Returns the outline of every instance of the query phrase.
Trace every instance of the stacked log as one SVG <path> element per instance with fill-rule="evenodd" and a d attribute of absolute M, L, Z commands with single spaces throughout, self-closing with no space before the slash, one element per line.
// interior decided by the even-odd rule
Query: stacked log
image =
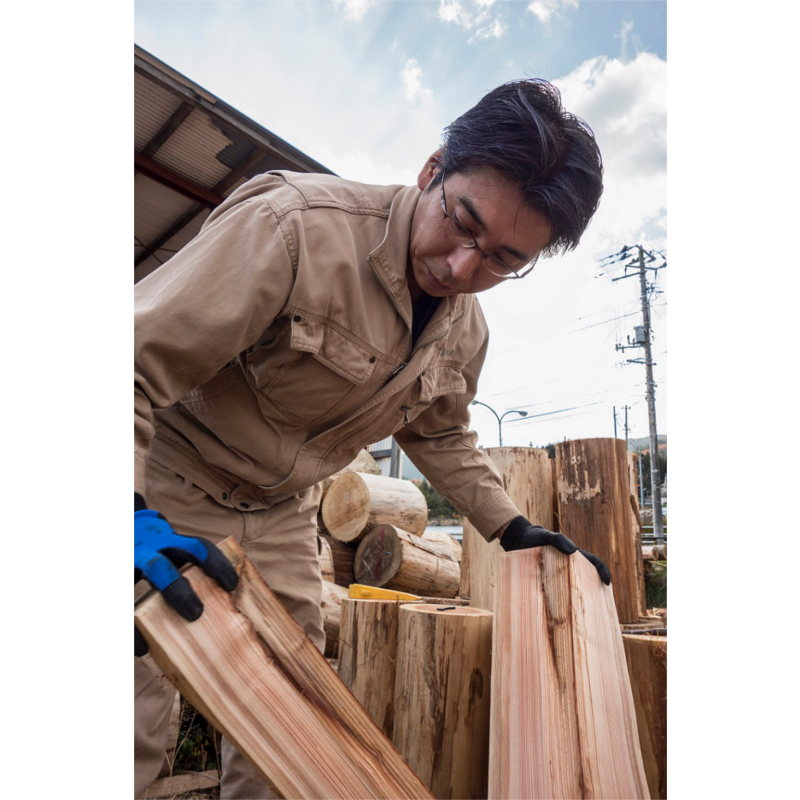
<path fill-rule="evenodd" d="M 424 604 L 407 604 L 399 607 L 397 670 L 395 684 L 393 741 L 410 766 L 438 799 L 454 798 L 487 798 L 489 717 L 492 616 L 491 612 L 470 607 L 452 607 Z"/>
<path fill-rule="evenodd" d="M 378 475 L 350 472 L 339 477 L 332 483 L 323 500 L 321 509 L 324 528 L 338 541 L 351 543 L 358 542 L 376 525 L 384 523 L 391 524 L 420 537 L 427 526 L 427 505 L 423 494 L 412 482 Z"/>
<path fill-rule="evenodd" d="M 548 452 L 543 449 L 518 447 L 490 448 L 486 451 L 499 471 L 506 491 L 523 516 L 533 523 L 554 531 L 553 502 L 553 474 Z M 461 596 L 469 597 L 472 606 L 489 610 L 494 609 L 494 562 L 498 553 L 504 552 L 498 541 L 488 542 L 466 519 L 464 523 Z"/>
<path fill-rule="evenodd" d="M 381 524 L 368 533 L 360 543 L 355 557 L 354 568 L 356 582 L 372 586 L 389 588 L 414 594 L 443 598 L 452 598 L 458 594 L 460 582 L 460 565 L 450 549 L 442 545 L 412 534 L 393 525 Z"/>
<path fill-rule="evenodd" d="M 581 548 L 595 554 L 607 564 L 611 574 L 617 611 L 620 622 L 636 622 L 642 610 L 640 576 L 644 571 L 638 564 L 641 559 L 641 541 L 633 522 L 627 452 L 624 440 L 600 438 L 568 441 L 556 444 L 556 468 L 560 530 Z"/>
<path fill-rule="evenodd" d="M 355 582 L 353 565 L 358 545 L 340 542 L 328 534 L 320 533 L 319 538 L 323 541 L 319 549 L 325 553 L 319 557 L 324 580 L 329 580 L 341 586 L 346 587 Z"/>
<path fill-rule="evenodd" d="M 422 539 L 439 544 L 447 548 L 455 557 L 460 564 L 462 560 L 463 552 L 461 543 L 450 534 L 443 531 L 426 531 L 422 535 Z"/>

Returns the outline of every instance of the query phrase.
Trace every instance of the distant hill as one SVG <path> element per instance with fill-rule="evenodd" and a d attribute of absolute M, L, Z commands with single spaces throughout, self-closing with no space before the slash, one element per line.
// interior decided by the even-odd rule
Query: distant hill
<path fill-rule="evenodd" d="M 633 438 L 628 440 L 628 450 L 631 452 L 636 452 L 649 450 L 650 446 L 650 438 L 648 437 Z M 660 451 L 666 449 L 667 441 L 667 435 L 658 435 L 657 439 Z"/>

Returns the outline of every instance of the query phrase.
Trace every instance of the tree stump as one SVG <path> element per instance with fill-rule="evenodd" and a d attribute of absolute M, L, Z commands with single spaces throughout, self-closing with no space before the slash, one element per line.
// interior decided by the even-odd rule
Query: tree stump
<path fill-rule="evenodd" d="M 545 449 L 517 447 L 488 448 L 486 451 L 499 470 L 507 493 L 522 514 L 532 523 L 553 530 L 553 475 L 550 456 Z M 466 520 L 464 521 L 461 595 L 470 598 L 471 606 L 494 610 L 494 560 L 497 554 L 504 552 L 498 540 L 489 542 Z"/>
<path fill-rule="evenodd" d="M 395 681 L 394 724 L 393 741 L 410 766 L 439 800 L 450 798 L 487 798 L 490 666 L 492 614 L 484 610 L 464 606 L 443 610 L 444 606 L 411 603 L 399 607 L 397 669 Z"/>
<path fill-rule="evenodd" d="M 605 438 L 565 441 L 556 445 L 556 463 L 559 519 L 561 532 L 574 541 L 580 548 L 591 552 L 603 560 L 610 570 L 619 622 L 636 622 L 640 615 L 640 583 L 641 541 L 633 524 L 628 463 L 624 440 Z"/>
<path fill-rule="evenodd" d="M 322 503 L 322 517 L 326 530 L 337 540 L 351 543 L 359 541 L 374 526 L 383 523 L 391 524 L 420 537 L 427 524 L 427 506 L 424 496 L 417 486 L 409 481 L 377 475 L 350 472 L 338 477 L 330 487 Z"/>
<path fill-rule="evenodd" d="M 424 539 L 392 525 L 381 524 L 366 535 L 359 545 L 354 562 L 356 582 L 372 586 L 391 588 L 416 594 L 442 598 L 455 597 L 459 592 L 461 570 L 458 561 L 447 547 Z"/>

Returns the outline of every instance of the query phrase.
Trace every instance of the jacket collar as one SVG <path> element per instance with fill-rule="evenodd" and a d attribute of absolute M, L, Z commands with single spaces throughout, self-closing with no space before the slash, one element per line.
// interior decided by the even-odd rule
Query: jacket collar
<path fill-rule="evenodd" d="M 421 192 L 416 186 L 408 186 L 401 189 L 394 197 L 391 205 L 384 239 L 369 255 L 369 260 L 378 279 L 392 299 L 399 313 L 411 329 L 412 307 L 407 278 L 407 269 L 411 224 Z M 466 295 L 443 298 L 421 339 L 428 339 L 428 333 L 441 328 L 447 328 L 454 322 L 455 318 L 462 315 L 466 304 Z"/>

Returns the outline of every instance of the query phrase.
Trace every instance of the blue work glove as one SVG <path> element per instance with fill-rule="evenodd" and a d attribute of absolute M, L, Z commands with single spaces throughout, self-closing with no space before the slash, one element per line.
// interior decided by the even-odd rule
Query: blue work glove
<path fill-rule="evenodd" d="M 200 566 L 227 591 L 232 591 L 238 583 L 238 576 L 233 566 L 213 544 L 204 538 L 184 536 L 176 533 L 164 517 L 156 511 L 147 509 L 142 495 L 135 494 L 134 531 L 135 544 L 134 549 L 135 582 L 144 577 L 182 617 L 190 621 L 198 619 L 202 614 L 203 606 L 187 579 L 179 573 L 178 568 L 188 563 Z M 135 656 L 142 656 L 148 651 L 147 642 L 135 627 Z"/>
<path fill-rule="evenodd" d="M 600 558 L 586 551 L 581 550 L 567 537 L 562 534 L 552 532 L 540 526 L 534 526 L 522 516 L 518 516 L 508 525 L 499 542 L 505 551 L 511 551 L 549 545 L 568 555 L 578 551 L 596 567 L 602 581 L 608 586 L 611 582 L 611 577 L 608 568 Z"/>

